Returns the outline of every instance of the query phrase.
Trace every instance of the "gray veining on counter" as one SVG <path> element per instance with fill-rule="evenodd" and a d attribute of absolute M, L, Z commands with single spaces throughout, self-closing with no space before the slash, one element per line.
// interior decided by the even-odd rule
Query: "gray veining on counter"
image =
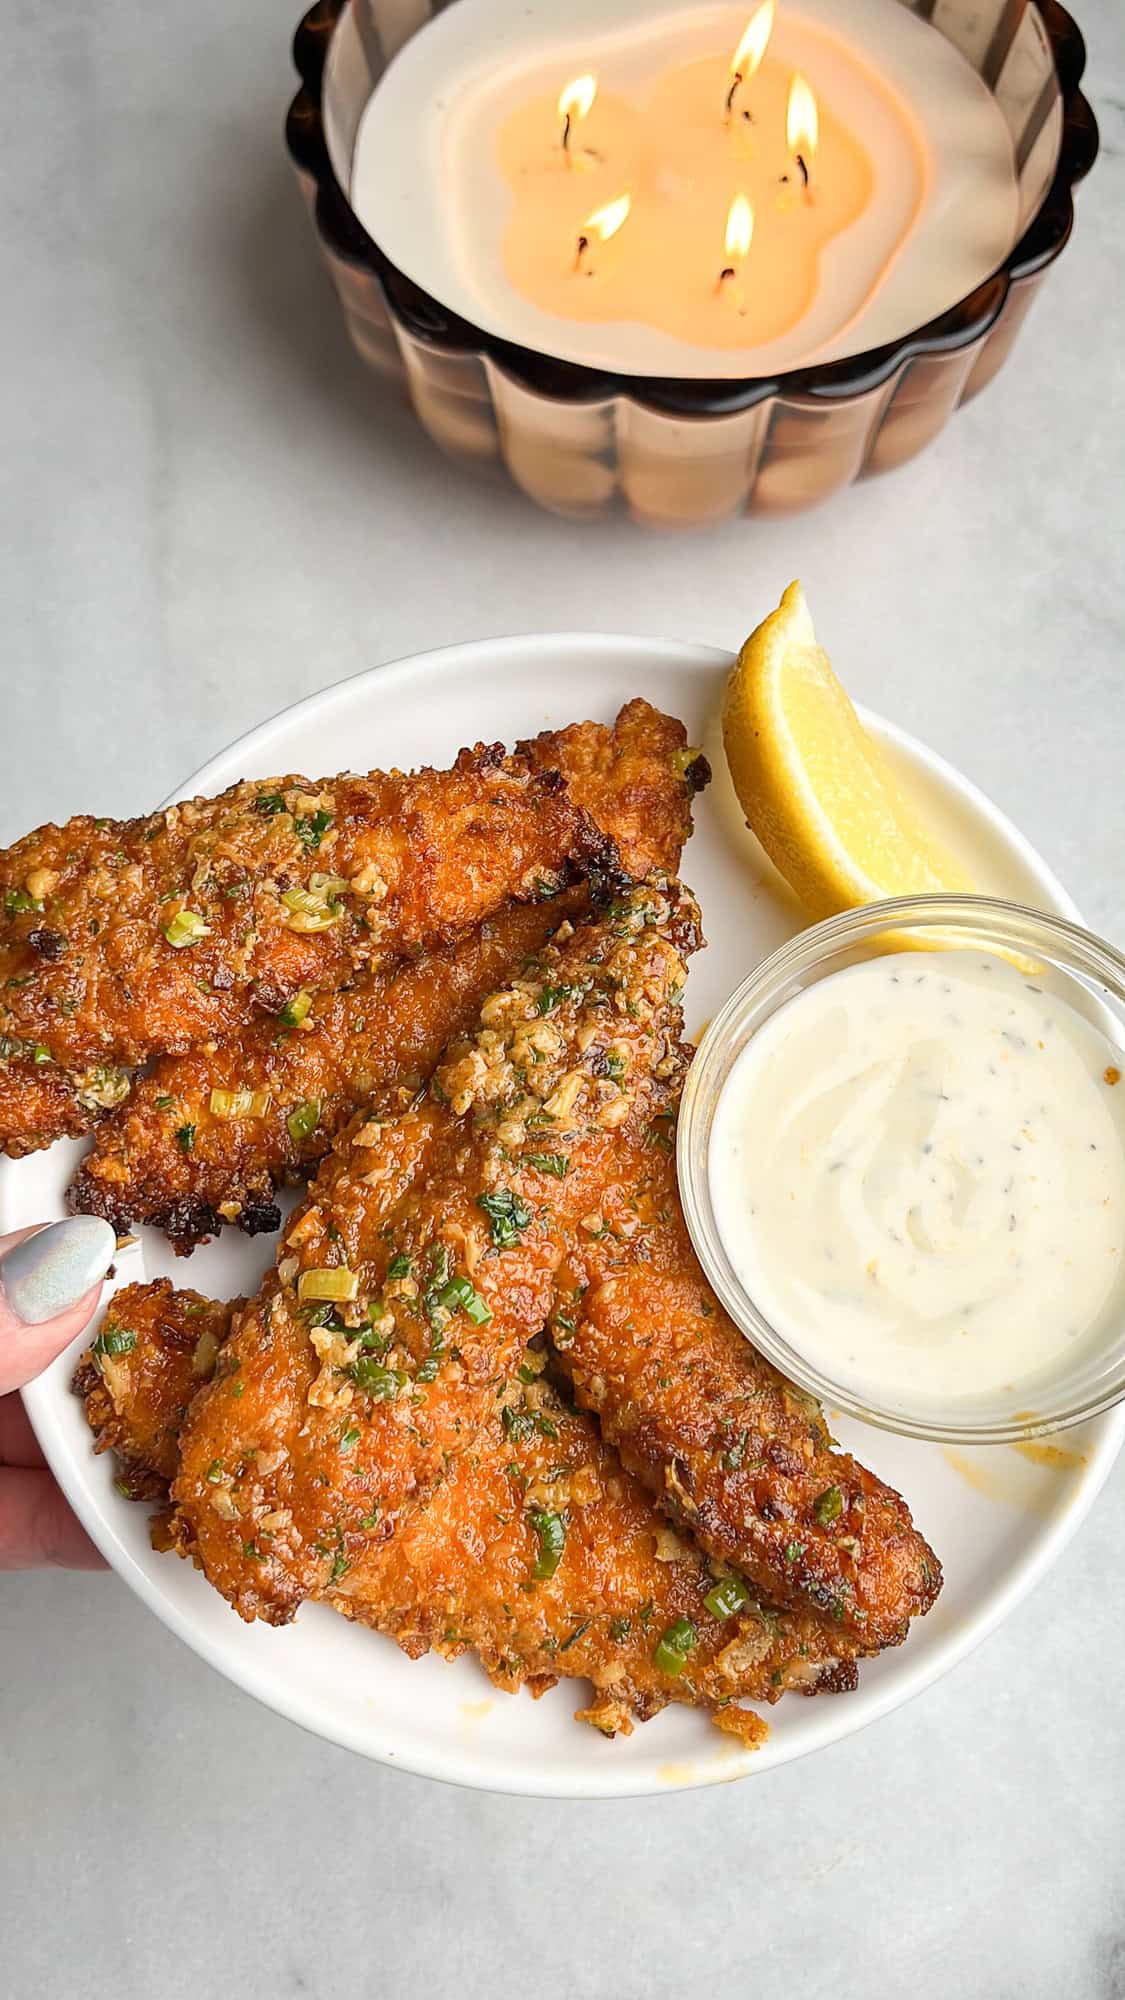
<path fill-rule="evenodd" d="M 1125 38 L 1118 0 L 1082 0 L 1105 153 L 1079 200 L 1078 233 L 1003 374 L 920 461 L 808 517 L 660 541 L 622 524 L 582 530 L 483 489 L 436 456 L 400 410 L 382 406 L 343 337 L 281 149 L 296 0 L 56 2 L 6 18 L 4 368 L 0 840 L 47 816 L 148 807 L 210 752 L 276 707 L 373 663 L 466 636 L 551 626 L 603 627 L 734 643 L 797 573 L 849 687 L 956 760 L 1025 827 L 1102 929 L 1125 941 L 1125 598 L 1122 430 L 1125 417 Z M 0 1580 L 0 1985 L 16 1999 L 428 1992 L 601 2000 L 700 1993 L 760 1999 L 1124 2000 L 1124 1472 L 1117 1472 L 1080 1537 L 1030 1603 L 937 1689 L 860 1737 L 757 1783 L 641 1804 L 577 1806 L 475 1797 L 370 1767 L 299 1733 L 211 1674 L 109 1577 L 38 1575 Z"/>

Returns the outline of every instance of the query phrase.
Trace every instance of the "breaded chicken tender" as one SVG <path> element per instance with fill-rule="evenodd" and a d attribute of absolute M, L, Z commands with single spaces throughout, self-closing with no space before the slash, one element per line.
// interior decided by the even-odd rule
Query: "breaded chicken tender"
<path fill-rule="evenodd" d="M 136 1083 L 120 1112 L 100 1125 L 71 1187 L 71 1209 L 103 1216 L 121 1234 L 140 1223 L 160 1228 L 182 1255 L 230 1222 L 253 1234 L 280 1226 L 275 1189 L 313 1173 L 356 1108 L 374 1094 L 396 1084 L 411 1097 L 431 1072 L 448 1040 L 471 1026 L 485 997 L 546 942 L 568 907 L 582 908 L 582 892 L 576 889 L 549 903 L 510 904 L 461 938 L 375 972 L 359 974 L 347 987 L 293 999 L 280 1016 L 251 1015 L 241 1032 L 214 1047 L 162 1058 Z"/>
<path fill-rule="evenodd" d="M 344 1571 L 325 1595 L 339 1612 L 393 1638 L 414 1659 L 433 1649 L 450 1659 L 470 1650 L 500 1689 L 540 1694 L 564 1677 L 592 1681 L 595 1697 L 578 1715 L 607 1734 L 624 1733 L 671 1701 L 711 1709 L 726 1728 L 753 1744 L 765 1728 L 740 1702 L 774 1703 L 788 1689 L 808 1694 L 852 1686 L 856 1675 L 846 1642 L 824 1622 L 759 1604 L 739 1577 L 715 1573 L 691 1543 L 673 1533 L 601 1439 L 591 1419 L 568 1408 L 542 1373 L 544 1354 L 528 1352 L 516 1377 L 498 1385 L 487 1421 L 427 1501 L 406 1515 L 398 1532 L 360 1572 Z M 99 1449 L 115 1452 L 122 1490 L 139 1499 L 162 1499 L 176 1470 L 178 1433 L 191 1398 L 214 1370 L 222 1341 L 239 1308 L 218 1306 L 164 1282 L 128 1288 L 114 1298 L 98 1342 L 79 1367 L 76 1383 Z"/>
<path fill-rule="evenodd" d="M 599 827 L 563 777 L 569 732 L 550 735 L 548 748 L 506 757 L 499 746 L 462 752 L 451 770 L 239 782 L 215 799 L 196 799 L 130 822 L 76 818 L 63 827 L 43 826 L 0 854 L 0 1149 L 15 1155 L 81 1130 L 125 1098 L 131 1069 L 153 1057 L 239 1034 L 256 1008 L 277 1013 L 303 992 L 335 987 L 391 958 L 478 924 L 508 901 L 554 895 L 567 882 L 594 872 L 639 874 L 686 838 L 691 791 L 706 769 L 685 755 L 683 728 L 642 702 L 623 710 L 620 733 L 593 723 L 575 726 L 576 786 L 592 807 L 619 815 L 619 844 Z M 51 1091 L 37 1073 L 52 1066 Z"/>
<path fill-rule="evenodd" d="M 774 1602 L 820 1611 L 871 1652 L 902 1642 L 913 1618 L 929 1609 L 941 1588 L 941 1565 L 913 1524 L 906 1501 L 848 1454 L 834 1448 L 818 1404 L 783 1378 L 739 1332 L 706 1282 L 688 1235 L 679 1198 L 669 1116 L 666 1139 L 634 1186 L 629 1229 L 622 1241 L 609 1231 L 560 1271 L 560 1298 L 550 1330 L 579 1402 L 597 1415 L 605 1437 L 676 1522 L 710 1554 L 743 1570 Z"/>
<path fill-rule="evenodd" d="M 281 1623 L 348 1571 L 361 1583 L 364 1563 L 396 1532 L 407 1510 L 432 1492 L 488 1419 L 499 1387 L 551 1313 L 559 1260 L 613 1199 L 624 1153 L 643 1145 L 676 1055 L 684 956 L 697 943 L 697 912 L 678 886 L 655 882 L 629 892 L 609 913 L 561 931 L 523 976 L 485 1001 L 475 1036 L 451 1046 L 427 1091 L 409 1109 L 376 1100 L 340 1140 L 286 1234 L 277 1269 L 234 1325 L 214 1381 L 193 1401 L 181 1438 L 181 1465 L 173 1487 L 177 1534 L 241 1616 Z"/>

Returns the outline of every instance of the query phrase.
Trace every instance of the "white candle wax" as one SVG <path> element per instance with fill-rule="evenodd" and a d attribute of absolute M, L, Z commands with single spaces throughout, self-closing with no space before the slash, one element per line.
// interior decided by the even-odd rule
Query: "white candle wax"
<path fill-rule="evenodd" d="M 811 306 L 789 330 L 755 346 L 719 348 L 683 340 L 632 319 L 587 321 L 544 310 L 515 290 L 504 265 L 503 244 L 514 198 L 500 168 L 497 137 L 514 111 L 537 97 L 553 97 L 568 79 L 590 70 L 604 90 L 640 103 L 657 78 L 681 63 L 734 50 L 753 0 L 723 6 L 687 3 L 653 15 L 650 0 L 571 0 L 561 25 L 552 0 L 459 0 L 408 42 L 378 85 L 359 125 L 349 195 L 359 219 L 399 269 L 452 311 L 494 335 L 573 362 L 625 373 L 715 378 L 765 374 L 835 359 L 899 339 L 965 295 L 1003 261 L 1016 237 L 1018 197 L 1010 134 L 994 98 L 964 58 L 933 29 L 890 0 L 782 0 L 769 54 L 804 74 L 822 104 L 861 140 L 872 162 L 873 194 L 864 211 L 823 250 Z M 544 132 L 545 162 L 558 136 Z"/>

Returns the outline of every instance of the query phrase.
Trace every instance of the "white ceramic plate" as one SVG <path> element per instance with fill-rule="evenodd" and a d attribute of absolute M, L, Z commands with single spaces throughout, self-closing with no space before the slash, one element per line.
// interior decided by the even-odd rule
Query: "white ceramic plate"
<path fill-rule="evenodd" d="M 393 1645 L 320 1607 L 307 1607 L 285 1631 L 243 1624 L 191 1566 L 149 1550 L 145 1508 L 118 1497 L 108 1456 L 95 1459 L 79 1404 L 68 1389 L 77 1347 L 26 1391 L 27 1406 L 48 1460 L 75 1509 L 112 1565 L 157 1615 L 217 1669 L 279 1712 L 331 1740 L 403 1769 L 474 1786 L 521 1793 L 590 1797 L 657 1792 L 759 1772 L 830 1743 L 904 1702 L 963 1657 L 1044 1573 L 1083 1518 L 1120 1448 L 1125 1412 L 1115 1412 L 1067 1436 L 1062 1464 L 1033 1464 L 1012 1448 L 981 1448 L 970 1458 L 840 1421 L 841 1439 L 903 1493 L 945 1565 L 945 1592 L 903 1648 L 862 1666 L 859 1692 L 810 1700 L 790 1696 L 769 1713 L 770 1741 L 749 1756 L 690 1710 L 672 1708 L 627 1739 L 610 1742 L 572 1720 L 582 1689 L 566 1682 L 540 1701 L 495 1693 L 472 1661 L 410 1663 Z M 801 915 L 740 822 L 715 739 L 716 709 L 730 657 L 708 648 L 625 638 L 556 635 L 467 645 L 375 670 L 307 700 L 242 738 L 189 780 L 181 795 L 216 792 L 240 776 L 442 762 L 479 737 L 507 741 L 583 717 L 610 719 L 621 702 L 639 692 L 679 716 L 711 755 L 717 779 L 698 803 L 683 874 L 700 896 L 710 948 L 694 962 L 687 999 L 688 1028 L 696 1033 L 750 965 L 800 926 Z M 1058 883 L 1011 825 L 950 767 L 880 721 L 868 718 L 982 888 L 1075 915 Z M 273 1246 L 231 1233 L 184 1263 L 152 1234 L 120 1257 L 120 1283 L 163 1274 L 224 1297 L 251 1289 Z M 78 1148 L 68 1144 L 4 1169 L 0 1179 L 0 1230 L 57 1216 Z"/>

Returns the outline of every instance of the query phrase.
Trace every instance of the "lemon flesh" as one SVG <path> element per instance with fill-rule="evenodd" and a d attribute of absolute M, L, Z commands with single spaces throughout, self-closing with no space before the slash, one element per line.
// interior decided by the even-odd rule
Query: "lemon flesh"
<path fill-rule="evenodd" d="M 777 609 L 747 638 L 728 683 L 723 716 L 724 746 L 735 790 L 750 828 L 782 876 L 814 917 L 819 919 L 867 903 L 897 896 L 971 892 L 973 885 L 905 797 L 881 749 L 866 732 L 816 635 L 799 582 L 788 587 Z"/>

